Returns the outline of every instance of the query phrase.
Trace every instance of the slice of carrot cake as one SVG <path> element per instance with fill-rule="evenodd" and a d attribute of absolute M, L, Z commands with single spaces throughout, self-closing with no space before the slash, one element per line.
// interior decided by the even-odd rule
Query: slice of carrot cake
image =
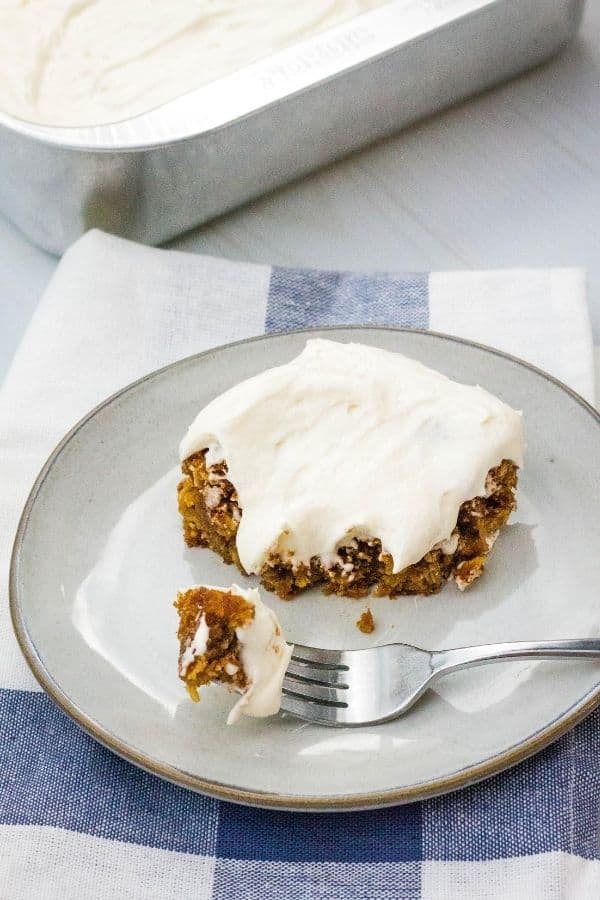
<path fill-rule="evenodd" d="M 190 546 L 207 546 L 245 574 L 256 573 L 264 586 L 286 599 L 314 585 L 326 592 L 361 598 L 373 587 L 378 595 L 434 594 L 452 577 L 462 590 L 479 577 L 496 536 L 514 509 L 518 470 L 523 461 L 522 415 L 479 386 L 462 385 L 406 356 L 364 345 L 315 339 L 292 361 L 242 382 L 210 402 L 197 416 L 179 447 L 184 477 L 178 489 L 185 541 Z"/>
<path fill-rule="evenodd" d="M 235 722 L 243 714 L 257 717 L 274 715 L 280 708 L 282 682 L 293 648 L 286 643 L 275 615 L 262 601 L 257 589 L 244 590 L 234 585 L 227 589 L 208 586 L 197 586 L 179 593 L 175 603 L 179 616 L 178 638 L 180 643 L 179 674 L 194 702 L 199 700 L 198 687 L 214 682 L 225 684 L 242 695 L 228 716 L 228 724 Z"/>

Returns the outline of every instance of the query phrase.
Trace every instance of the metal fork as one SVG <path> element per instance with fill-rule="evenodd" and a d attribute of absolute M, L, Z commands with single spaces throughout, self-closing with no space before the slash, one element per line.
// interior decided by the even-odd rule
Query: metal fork
<path fill-rule="evenodd" d="M 508 660 L 533 659 L 600 659 L 600 639 L 574 639 L 550 641 L 502 643 L 433 651 L 426 650 L 406 644 L 392 644 L 366 649 L 344 651 L 320 649 L 296 645 L 283 682 L 282 710 L 306 720 L 328 726 L 358 726 L 388 721 L 405 714 L 429 688 L 443 675 L 468 667 Z"/>

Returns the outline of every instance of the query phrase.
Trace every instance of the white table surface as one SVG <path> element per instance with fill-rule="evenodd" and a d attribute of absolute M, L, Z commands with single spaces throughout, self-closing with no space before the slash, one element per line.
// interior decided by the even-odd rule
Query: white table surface
<path fill-rule="evenodd" d="M 589 301 L 596 345 L 597 376 L 600 372 L 600 0 L 589 0 L 579 37 L 558 57 L 526 75 L 438 115 L 180 238 L 171 246 L 236 259 L 287 265 L 364 270 L 421 270 L 523 266 L 584 266 L 588 272 Z M 57 261 L 36 248 L 0 215 L 0 378 L 6 369 Z"/>

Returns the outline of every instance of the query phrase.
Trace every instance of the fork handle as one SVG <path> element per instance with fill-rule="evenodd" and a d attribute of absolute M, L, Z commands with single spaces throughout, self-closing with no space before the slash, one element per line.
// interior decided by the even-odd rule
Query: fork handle
<path fill-rule="evenodd" d="M 572 639 L 530 642 L 511 642 L 433 651 L 431 655 L 432 673 L 433 677 L 464 668 L 494 662 L 523 659 L 555 659 L 559 658 L 576 659 L 600 659 L 600 639 Z"/>

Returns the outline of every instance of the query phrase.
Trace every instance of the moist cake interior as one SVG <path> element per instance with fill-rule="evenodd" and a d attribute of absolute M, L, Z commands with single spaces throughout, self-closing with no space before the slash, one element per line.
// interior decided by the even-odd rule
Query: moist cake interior
<path fill-rule="evenodd" d="M 255 612 L 254 605 L 236 593 L 204 587 L 195 587 L 178 594 L 175 605 L 179 615 L 178 637 L 180 644 L 180 676 L 185 683 L 191 698 L 195 701 L 199 700 L 198 688 L 211 682 L 220 682 L 242 691 L 247 687 L 247 679 L 239 654 L 239 644 L 235 629 L 246 627 L 254 617 Z M 186 665 L 184 660 L 197 631 L 203 615 L 208 631 L 205 651 Z"/>

